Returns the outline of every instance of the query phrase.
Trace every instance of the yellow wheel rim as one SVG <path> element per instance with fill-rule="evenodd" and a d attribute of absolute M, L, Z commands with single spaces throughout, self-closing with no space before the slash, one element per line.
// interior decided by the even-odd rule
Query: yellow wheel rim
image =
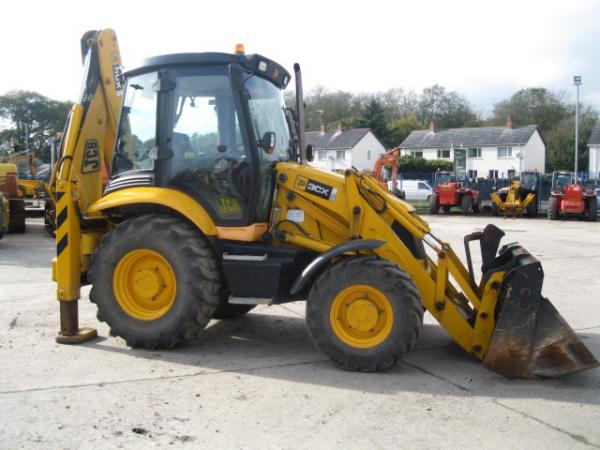
<path fill-rule="evenodd" d="M 113 289 L 118 303 L 125 313 L 136 319 L 146 321 L 155 320 L 165 315 L 173 305 L 176 294 L 176 279 L 173 269 L 167 260 L 157 252 L 147 249 L 136 249 L 126 254 L 119 262 L 114 270 L 113 281 Z"/>
<path fill-rule="evenodd" d="M 394 319 L 394 311 L 391 303 L 385 295 L 379 290 L 367 285 L 354 285 L 343 290 L 334 298 L 330 311 L 330 323 L 335 334 L 343 343 L 356 348 L 369 348 L 377 346 L 386 340 L 392 330 Z"/>

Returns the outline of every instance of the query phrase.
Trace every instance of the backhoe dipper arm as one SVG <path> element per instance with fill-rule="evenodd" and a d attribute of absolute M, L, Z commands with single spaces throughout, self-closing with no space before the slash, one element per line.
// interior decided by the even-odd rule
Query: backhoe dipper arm
<path fill-rule="evenodd" d="M 89 31 L 83 35 L 81 41 L 84 70 L 83 83 L 80 100 L 73 107 L 68 120 L 62 152 L 55 170 L 56 214 L 57 228 L 56 232 L 57 256 L 53 275 L 57 283 L 57 298 L 60 302 L 61 329 L 56 341 L 63 343 L 75 343 L 87 340 L 97 336 L 94 329 L 79 329 L 77 301 L 80 297 L 81 279 L 89 267 L 89 259 L 101 236 L 101 231 L 92 227 L 82 228 L 82 217 L 86 216 L 88 208 L 102 195 L 103 185 L 110 168 L 122 101 L 123 85 L 120 55 L 116 35 L 112 29 Z"/>

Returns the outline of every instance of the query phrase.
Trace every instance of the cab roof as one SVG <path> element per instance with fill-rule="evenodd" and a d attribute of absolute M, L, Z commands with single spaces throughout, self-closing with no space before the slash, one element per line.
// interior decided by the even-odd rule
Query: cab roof
<path fill-rule="evenodd" d="M 221 65 L 225 66 L 234 63 L 238 63 L 244 68 L 264 77 L 276 84 L 280 89 L 285 89 L 291 78 L 290 73 L 277 63 L 259 54 L 232 54 L 224 53 L 209 52 L 205 53 L 186 53 L 170 54 L 151 57 L 144 60 L 137 66 L 125 72 L 125 77 L 130 77 L 142 73 L 167 67 L 206 66 L 217 66 Z"/>

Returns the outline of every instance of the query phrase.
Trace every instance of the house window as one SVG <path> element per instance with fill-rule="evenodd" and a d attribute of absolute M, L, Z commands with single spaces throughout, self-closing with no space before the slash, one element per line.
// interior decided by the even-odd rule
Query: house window
<path fill-rule="evenodd" d="M 438 149 L 437 151 L 437 155 L 438 159 L 446 158 L 450 158 L 450 149 Z"/>
<path fill-rule="evenodd" d="M 469 170 L 468 173 L 468 178 L 475 180 L 477 177 L 477 170 Z"/>
<path fill-rule="evenodd" d="M 493 179 L 497 179 L 498 177 L 498 171 L 496 170 L 489 170 L 488 178 Z"/>
<path fill-rule="evenodd" d="M 318 150 L 318 160 L 326 160 L 327 152 L 324 150 Z"/>
<path fill-rule="evenodd" d="M 412 150 L 411 152 L 411 156 L 416 157 L 423 157 L 423 151 Z"/>
<path fill-rule="evenodd" d="M 497 152 L 498 159 L 499 158 L 505 158 L 512 157 L 512 147 L 498 147 Z"/>
<path fill-rule="evenodd" d="M 468 148 L 468 157 L 471 158 L 481 158 L 482 156 L 482 149 L 480 148 Z"/>
<path fill-rule="evenodd" d="M 336 159 L 341 160 L 345 159 L 345 150 L 337 150 L 336 153 Z"/>

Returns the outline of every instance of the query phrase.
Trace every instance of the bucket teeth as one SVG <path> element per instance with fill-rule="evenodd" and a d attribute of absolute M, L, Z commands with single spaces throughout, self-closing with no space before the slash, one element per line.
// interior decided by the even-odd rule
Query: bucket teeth
<path fill-rule="evenodd" d="M 541 295 L 543 276 L 540 263 L 532 257 L 507 273 L 500 297 L 495 329 L 492 335 L 484 360 L 485 367 L 503 375 L 514 377 L 558 376 L 598 367 L 599 363 L 550 302 Z"/>

